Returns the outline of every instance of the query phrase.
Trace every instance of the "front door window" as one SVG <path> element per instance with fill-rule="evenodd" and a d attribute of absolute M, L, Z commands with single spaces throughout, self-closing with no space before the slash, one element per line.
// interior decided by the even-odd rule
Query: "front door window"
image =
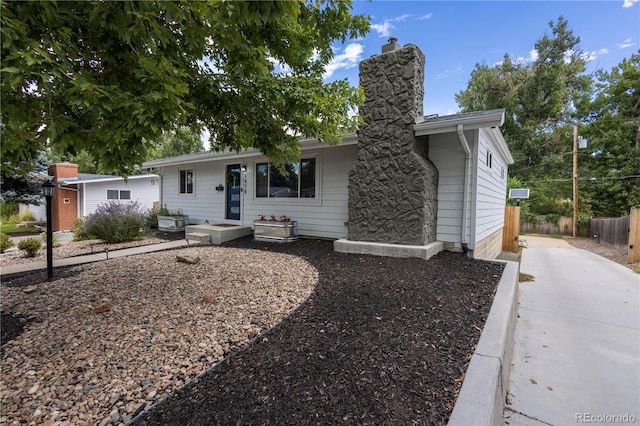
<path fill-rule="evenodd" d="M 241 194 L 241 164 L 226 165 L 226 219 L 235 220 L 240 220 Z"/>

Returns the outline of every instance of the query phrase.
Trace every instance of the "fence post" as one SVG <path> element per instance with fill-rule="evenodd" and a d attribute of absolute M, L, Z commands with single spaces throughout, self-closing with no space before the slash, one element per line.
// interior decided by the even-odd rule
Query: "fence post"
<path fill-rule="evenodd" d="M 630 264 L 640 263 L 640 208 L 632 207 L 630 213 L 629 238 L 628 255 Z"/>
<path fill-rule="evenodd" d="M 520 206 L 505 206 L 505 216 L 503 232 L 502 250 L 505 251 L 517 253 L 518 251 L 518 242 L 520 226 Z"/>

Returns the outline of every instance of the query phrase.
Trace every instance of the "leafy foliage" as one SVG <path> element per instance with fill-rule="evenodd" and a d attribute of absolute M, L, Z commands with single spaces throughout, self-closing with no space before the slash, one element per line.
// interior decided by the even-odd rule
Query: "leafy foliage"
<path fill-rule="evenodd" d="M 629 214 L 630 206 L 640 206 L 640 52 L 623 61 L 609 72 L 602 71 L 598 73 L 597 89 L 595 98 L 585 113 L 589 120 L 588 126 L 584 126 L 583 133 L 590 143 L 585 153 L 580 155 L 579 165 L 581 197 L 587 201 L 597 216 L 617 217 Z"/>
<path fill-rule="evenodd" d="M 73 235 L 73 241 L 83 241 L 97 238 L 95 236 L 88 234 L 85 228 L 85 221 L 82 217 L 75 220 L 75 221 L 71 231 Z"/>
<path fill-rule="evenodd" d="M 187 127 L 180 127 L 173 131 L 169 132 L 165 132 L 160 136 L 156 142 L 156 146 L 149 159 L 158 159 L 182 155 L 199 153 L 205 151 L 200 135 Z"/>
<path fill-rule="evenodd" d="M 557 22 L 549 23 L 553 34 L 541 37 L 534 46 L 538 56 L 531 62 L 518 61 L 506 55 L 501 63 L 494 66 L 476 65 L 467 88 L 456 95 L 458 103 L 464 111 L 495 108 L 507 108 L 505 123 L 502 130 L 516 163 L 510 167 L 510 177 L 515 178 L 520 186 L 531 188 L 531 198 L 522 203 L 522 212 L 529 217 L 540 215 L 572 215 L 573 139 L 573 126 L 577 126 L 579 135 L 587 138 L 589 142 L 588 150 L 579 150 L 579 224 L 591 216 L 620 216 L 628 214 L 630 206 L 640 205 L 640 134 L 639 130 L 640 112 L 639 92 L 640 80 L 639 55 L 634 55 L 608 73 L 600 72 L 596 83 L 585 71 L 585 61 L 579 46 L 580 39 L 573 34 L 564 18 L 560 17 Z"/>
<path fill-rule="evenodd" d="M 10 203 L 0 202 L 0 219 L 4 222 L 8 221 L 9 217 L 16 215 L 19 213 L 19 205 L 16 203 Z"/>
<path fill-rule="evenodd" d="M 18 248 L 23 251 L 26 257 L 30 258 L 35 257 L 37 253 L 42 247 L 42 243 L 40 239 L 36 238 L 26 238 L 28 239 L 21 240 L 18 244 Z"/>
<path fill-rule="evenodd" d="M 211 135 L 210 144 L 214 150 L 256 148 L 276 162 L 292 161 L 299 154 L 298 135 L 314 137 L 329 143 L 338 143 L 345 132 L 355 129 L 358 119 L 347 114 L 363 101 L 360 89 L 350 87 L 346 80 L 325 84 L 321 75 L 333 56 L 332 41 L 363 36 L 368 29 L 368 18 L 350 15 L 350 1 L 327 1 L 235 2 L 209 1 L 195 2 L 139 1 L 99 2 L 74 1 L 54 2 L 0 2 L 2 46 L 0 94 L 4 132 L 1 150 L 4 171 L 5 161 L 15 164 L 33 161 L 44 148 L 50 148 L 58 155 L 75 155 L 84 150 L 107 172 L 116 171 L 123 175 L 130 174 L 135 166 L 145 161 L 158 138 L 182 125 L 190 126 L 197 134 L 205 126 Z"/>
<path fill-rule="evenodd" d="M 11 239 L 7 234 L 0 232 L 0 253 L 3 253 L 8 249 L 14 246 L 14 242 Z"/>
<path fill-rule="evenodd" d="M 84 234 L 91 235 L 107 243 L 116 243 L 132 241 L 140 238 L 146 221 L 146 217 L 145 213 L 138 202 L 128 203 L 120 203 L 112 201 L 98 206 L 95 212 L 87 217 L 82 228 Z"/>
<path fill-rule="evenodd" d="M 39 155 L 34 159 L 25 160 L 14 163 L 10 161 L 5 162 L 4 149 L 6 139 L 3 136 L 1 145 L 3 160 L 0 176 L 0 201 L 4 203 L 27 204 L 39 205 L 42 201 L 42 184 L 46 175 L 49 164 L 49 160 L 44 155 Z"/>

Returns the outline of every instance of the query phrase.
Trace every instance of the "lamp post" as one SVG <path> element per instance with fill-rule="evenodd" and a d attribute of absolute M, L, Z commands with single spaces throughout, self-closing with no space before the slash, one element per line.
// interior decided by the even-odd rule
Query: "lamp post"
<path fill-rule="evenodd" d="M 47 180 L 42 186 L 42 193 L 46 199 L 46 207 L 47 229 L 46 233 L 47 257 L 47 276 L 50 281 L 53 275 L 53 262 L 52 258 L 53 252 L 52 218 L 52 211 L 51 200 L 55 192 L 55 184 L 51 180 Z"/>

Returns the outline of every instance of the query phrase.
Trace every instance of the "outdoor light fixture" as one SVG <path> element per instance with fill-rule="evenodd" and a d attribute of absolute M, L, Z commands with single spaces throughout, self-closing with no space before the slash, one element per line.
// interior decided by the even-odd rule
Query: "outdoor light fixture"
<path fill-rule="evenodd" d="M 247 170 L 245 165 L 244 165 L 241 166 L 241 170 L 244 174 Z"/>
<path fill-rule="evenodd" d="M 52 224 L 52 211 L 51 200 L 55 193 L 55 185 L 49 178 L 42 186 L 42 193 L 46 200 L 46 209 L 47 229 L 46 233 L 47 241 L 46 239 L 47 257 L 47 275 L 48 279 L 51 279 L 53 275 L 53 266 L 52 255 L 53 247 Z"/>

